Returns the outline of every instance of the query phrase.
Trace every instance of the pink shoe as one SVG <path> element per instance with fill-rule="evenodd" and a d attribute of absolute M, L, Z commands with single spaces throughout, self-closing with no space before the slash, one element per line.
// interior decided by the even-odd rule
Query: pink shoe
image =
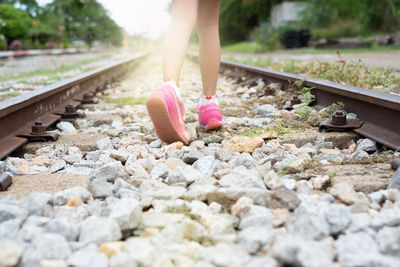
<path fill-rule="evenodd" d="M 152 120 L 157 134 L 160 139 L 168 143 L 172 143 L 180 140 L 183 144 L 188 144 L 190 140 L 190 134 L 186 131 L 185 124 L 183 120 L 184 108 L 183 102 L 178 98 L 172 85 L 168 82 L 155 90 L 147 101 L 146 106 L 149 114 Z"/>
<path fill-rule="evenodd" d="M 197 112 L 199 117 L 199 121 L 201 126 L 208 131 L 222 127 L 222 114 L 219 107 L 216 103 L 209 103 L 211 104 L 207 104 L 200 106 L 202 107 L 197 106 Z"/>

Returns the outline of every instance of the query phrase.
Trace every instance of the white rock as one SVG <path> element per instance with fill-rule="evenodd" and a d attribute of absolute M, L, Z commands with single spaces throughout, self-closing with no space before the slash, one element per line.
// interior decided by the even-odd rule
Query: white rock
<path fill-rule="evenodd" d="M 378 244 L 379 249 L 382 253 L 390 255 L 397 257 L 400 255 L 400 228 L 398 227 L 385 227 L 380 230 L 379 231 L 376 237 Z"/>
<path fill-rule="evenodd" d="M 113 128 L 119 128 L 123 126 L 123 122 L 120 120 L 114 120 L 111 125 Z"/>
<path fill-rule="evenodd" d="M 343 266 L 395 266 L 393 262 L 390 264 L 391 260 L 384 256 L 379 253 L 377 244 L 373 238 L 368 234 L 364 232 L 361 232 L 352 234 L 341 235 L 335 243 L 335 247 L 337 252 L 338 258 L 338 262 Z"/>
<path fill-rule="evenodd" d="M 94 198 L 106 198 L 113 195 L 113 186 L 112 184 L 107 182 L 105 179 L 99 179 L 92 180 L 88 187 L 89 192 L 90 191 Z"/>
<path fill-rule="evenodd" d="M 396 226 L 400 225 L 400 209 L 398 208 L 391 208 L 393 209 L 388 209 L 381 212 L 374 217 L 372 221 L 371 226 L 375 229 L 379 229 L 383 227 L 384 226 Z"/>
<path fill-rule="evenodd" d="M 56 126 L 56 127 L 62 131 L 67 133 L 71 133 L 76 131 L 76 129 L 73 125 L 72 123 L 64 121 L 59 122 Z"/>
<path fill-rule="evenodd" d="M 251 169 L 255 167 L 257 164 L 255 160 L 250 154 L 246 153 L 241 153 L 241 154 L 231 157 L 233 158 L 229 161 L 229 165 L 232 169 L 237 167 L 242 166 L 246 167 L 247 169 Z"/>
<path fill-rule="evenodd" d="M 194 163 L 193 166 L 196 169 L 202 174 L 207 176 L 211 176 L 217 171 L 220 169 L 221 169 L 222 163 L 221 165 L 221 161 L 215 159 L 214 156 L 209 155 L 201 158 Z"/>
<path fill-rule="evenodd" d="M 19 201 L 19 206 L 23 208 L 28 211 L 28 215 L 41 215 L 43 210 L 46 206 L 52 197 L 50 194 L 44 193 L 37 193 L 33 192 Z"/>
<path fill-rule="evenodd" d="M 239 225 L 239 229 L 244 229 L 250 227 L 254 227 L 258 226 L 263 227 L 267 229 L 271 229 L 273 228 L 272 223 L 272 212 L 267 208 L 262 206 L 256 205 L 252 205 L 248 211 L 248 212 L 241 213 L 239 214 L 241 219 Z"/>
<path fill-rule="evenodd" d="M 35 251 L 39 254 L 41 258 L 47 258 L 51 259 L 62 258 L 64 259 L 70 256 L 71 252 L 71 249 L 65 237 L 58 234 L 49 233 L 45 233 L 38 236 L 33 240 L 31 245 Z"/>
<path fill-rule="evenodd" d="M 148 267 L 152 266 L 152 264 L 156 258 L 158 256 L 156 255 L 154 246 L 148 241 L 145 239 L 136 237 L 132 237 L 127 240 L 125 244 L 125 250 L 130 257 L 131 257 L 141 266 Z"/>
<path fill-rule="evenodd" d="M 293 235 L 283 235 L 277 237 L 273 245 L 271 253 L 274 258 L 275 258 L 284 265 L 317 267 L 322 266 L 334 266 L 333 259 L 333 253 L 322 243 L 309 240 L 303 240 L 297 236 Z"/>
<path fill-rule="evenodd" d="M 254 254 L 264 245 L 271 241 L 272 237 L 270 229 L 263 227 L 255 226 L 257 227 L 248 227 L 239 232 L 238 239 L 238 245 L 245 249 L 249 254 Z"/>
<path fill-rule="evenodd" d="M 111 241 L 115 241 L 119 240 L 122 236 L 119 225 L 114 219 L 110 218 L 98 217 L 94 216 L 90 216 L 84 221 L 80 225 L 80 234 L 79 241 L 85 243 L 96 243 L 98 244 Z"/>
<path fill-rule="evenodd" d="M 95 244 L 91 244 L 87 246 L 74 252 L 68 259 L 68 263 L 70 266 L 77 267 L 89 267 L 93 266 L 100 267 L 107 267 L 108 265 L 108 259 L 106 255 L 97 251 L 97 247 Z"/>
<path fill-rule="evenodd" d="M 373 152 L 377 150 L 376 142 L 367 138 L 365 139 L 361 139 L 357 141 L 357 149 L 360 150 L 367 152 Z"/>
<path fill-rule="evenodd" d="M 233 244 L 225 243 L 219 243 L 215 245 L 207 247 L 202 251 L 198 257 L 212 263 L 216 266 L 227 267 L 239 267 L 244 265 L 251 257 L 243 250 L 240 247 Z"/>
<path fill-rule="evenodd" d="M 116 201 L 112 206 L 111 212 L 109 217 L 116 220 L 120 227 L 121 231 L 133 229 L 138 226 L 141 221 L 141 215 L 142 209 L 140 203 L 135 199 L 128 198 L 124 198 Z"/>
<path fill-rule="evenodd" d="M 17 243 L 0 241 L 0 249 L 1 253 L 0 260 L 0 266 L 6 266 L 4 267 L 11 266 L 16 266 L 20 259 L 22 255 L 23 249 L 23 247 Z"/>
<path fill-rule="evenodd" d="M 170 171 L 167 179 L 169 184 L 184 183 L 185 185 L 189 185 L 190 184 L 196 180 L 200 179 L 202 175 L 198 170 L 190 166 L 178 166 L 178 167 Z"/>
<path fill-rule="evenodd" d="M 268 117 L 272 114 L 276 113 L 277 111 L 275 107 L 269 104 L 265 104 L 260 106 L 256 109 L 257 113 L 263 117 Z"/>
<path fill-rule="evenodd" d="M 262 179 L 259 177 L 255 175 L 249 174 L 249 171 L 243 166 L 239 166 L 232 170 L 232 172 L 222 177 L 219 181 L 220 186 L 225 187 L 254 187 L 259 188 L 266 189 L 266 187 Z"/>
<path fill-rule="evenodd" d="M 123 251 L 112 256 L 109 261 L 109 267 L 128 267 L 126 266 L 133 267 L 137 267 L 137 265 L 136 261 L 132 258 L 125 252 Z"/>
<path fill-rule="evenodd" d="M 105 137 L 107 138 L 99 139 L 101 140 L 97 141 L 97 145 L 100 150 L 114 149 L 114 146 L 109 137 Z"/>
<path fill-rule="evenodd" d="M 95 176 L 95 178 L 101 178 L 106 180 L 110 182 L 114 182 L 116 178 L 126 179 L 130 176 L 125 172 L 121 163 L 122 162 L 117 161 L 115 162 L 109 163 L 105 165 L 99 169 Z"/>
<path fill-rule="evenodd" d="M 313 188 L 317 190 L 321 190 L 325 188 L 330 182 L 330 177 L 327 175 L 323 175 L 325 176 L 319 176 L 311 179 L 311 181 Z"/>
<path fill-rule="evenodd" d="M 81 186 L 77 186 L 75 187 L 69 188 L 62 191 L 60 191 L 54 194 L 53 199 L 53 204 L 56 205 L 63 205 L 67 204 L 70 200 L 78 196 L 86 203 L 91 196 L 91 194 L 88 190 Z"/>
<path fill-rule="evenodd" d="M 13 205 L 5 203 L 0 202 L 0 223 L 2 223 L 8 220 L 19 218 L 24 219 L 28 214 L 29 213 L 25 210 L 16 205 Z"/>

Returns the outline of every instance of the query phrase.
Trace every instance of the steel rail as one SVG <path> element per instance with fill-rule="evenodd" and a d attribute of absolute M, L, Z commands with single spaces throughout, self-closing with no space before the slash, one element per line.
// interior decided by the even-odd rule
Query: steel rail
<path fill-rule="evenodd" d="M 350 86 L 308 77 L 301 75 L 292 74 L 230 61 L 221 60 L 221 68 L 237 69 L 246 72 L 252 75 L 259 75 L 268 81 L 282 83 L 285 88 L 292 83 L 301 81 L 304 86 L 314 88 L 311 92 L 316 96 L 316 102 L 317 108 L 327 107 L 340 101 L 345 104 L 345 111 L 357 114 L 360 120 L 364 122 L 360 128 L 352 130 L 357 133 L 374 140 L 379 143 L 395 150 L 400 150 L 400 96 L 397 95 Z"/>
<path fill-rule="evenodd" d="M 67 48 L 63 49 L 46 49 L 24 50 L 14 50 L 0 51 L 0 58 L 18 57 L 27 56 L 48 55 L 53 55 L 72 54 L 94 52 L 100 51 L 97 49 L 86 49 L 70 48 Z"/>
<path fill-rule="evenodd" d="M 85 93 L 93 93 L 105 87 L 106 84 L 124 73 L 139 60 L 147 56 L 147 53 L 137 53 L 126 59 L 79 75 L 19 96 L 0 102 L 0 159 L 2 159 L 20 147 L 29 142 L 29 135 L 35 137 L 32 126 L 37 124 L 36 128 L 41 128 L 45 129 L 62 118 L 62 114 L 65 113 L 67 105 L 77 106 L 83 101 Z M 41 121 L 43 126 L 39 125 Z"/>

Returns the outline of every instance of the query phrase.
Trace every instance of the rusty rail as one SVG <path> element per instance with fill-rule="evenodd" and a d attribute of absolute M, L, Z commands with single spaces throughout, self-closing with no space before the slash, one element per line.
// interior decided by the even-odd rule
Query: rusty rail
<path fill-rule="evenodd" d="M 308 77 L 301 75 L 297 75 L 249 65 L 229 61 L 221 60 L 221 68 L 239 69 L 253 75 L 258 75 L 271 82 L 277 82 L 282 83 L 284 87 L 297 81 L 301 81 L 304 86 L 309 87 L 313 87 L 312 93 L 316 96 L 316 102 L 317 108 L 329 106 L 339 101 L 344 103 L 346 111 L 357 114 L 359 118 L 363 123 L 361 127 L 357 129 L 353 129 L 354 132 L 374 140 L 379 143 L 395 150 L 400 150 L 400 96 L 341 84 Z"/>
<path fill-rule="evenodd" d="M 122 61 L 108 65 L 104 67 L 81 74 L 73 78 L 65 80 L 19 96 L 0 102 L 0 159 L 2 159 L 18 148 L 30 141 L 53 140 L 57 138 L 57 133 L 46 132 L 46 128 L 61 119 L 64 115 L 71 115 L 71 111 L 83 102 L 87 102 L 95 92 L 102 89 L 112 80 L 126 72 L 128 68 L 147 55 L 146 53 L 138 53 Z"/>

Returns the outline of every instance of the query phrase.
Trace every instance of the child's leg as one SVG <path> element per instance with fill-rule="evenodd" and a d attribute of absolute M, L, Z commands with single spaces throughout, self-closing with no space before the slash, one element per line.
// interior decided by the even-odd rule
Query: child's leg
<path fill-rule="evenodd" d="M 190 140 L 190 134 L 186 129 L 185 124 L 183 119 L 184 107 L 183 103 L 180 97 L 178 82 L 188 42 L 197 17 L 198 0 L 173 0 L 172 5 L 172 19 L 169 31 L 165 38 L 164 65 L 164 79 L 170 79 L 176 82 L 170 81 L 166 82 L 154 91 L 147 101 L 146 106 L 153 123 L 156 132 L 159 138 L 164 141 L 170 143 L 178 141 L 188 144 Z"/>
<path fill-rule="evenodd" d="M 171 79 L 178 82 L 185 55 L 188 42 L 194 26 L 196 22 L 197 14 L 198 0 L 173 0 L 172 3 L 171 25 L 165 39 L 164 56 L 164 79 Z"/>
<path fill-rule="evenodd" d="M 199 39 L 199 60 L 203 85 L 203 94 L 207 96 L 212 96 L 216 94 L 216 87 L 220 63 L 220 50 L 219 27 L 219 8 L 221 0 L 200 0 L 198 3 L 197 28 Z"/>
<path fill-rule="evenodd" d="M 198 107 L 199 123 L 207 130 L 211 130 L 222 127 L 222 116 L 216 96 L 216 88 L 220 63 L 220 52 L 219 27 L 218 23 L 219 19 L 219 12 L 220 0 L 200 0 L 198 3 L 197 28 L 199 39 L 200 48 L 199 49 L 199 60 L 203 86 L 203 95 L 200 99 Z"/>

